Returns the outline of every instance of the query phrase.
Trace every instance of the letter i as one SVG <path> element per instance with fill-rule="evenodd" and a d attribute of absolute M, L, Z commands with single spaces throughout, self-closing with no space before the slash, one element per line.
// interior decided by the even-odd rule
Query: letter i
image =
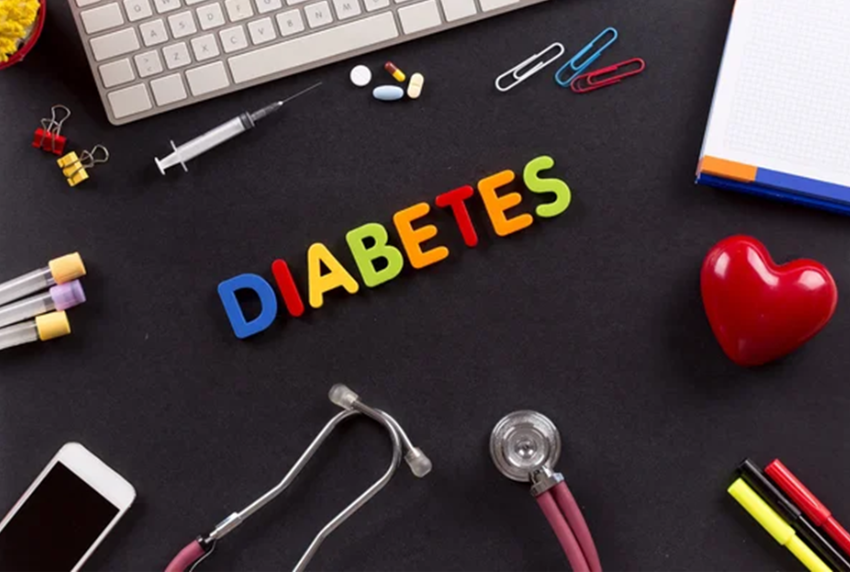
<path fill-rule="evenodd" d="M 278 259 L 272 263 L 272 272 L 282 297 L 289 312 L 293 317 L 299 317 L 303 315 L 305 307 L 288 266 L 285 261 Z"/>

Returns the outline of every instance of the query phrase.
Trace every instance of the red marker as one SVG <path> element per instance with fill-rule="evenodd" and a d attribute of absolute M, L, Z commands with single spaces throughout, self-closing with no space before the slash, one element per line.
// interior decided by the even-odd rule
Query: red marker
<path fill-rule="evenodd" d="M 765 472 L 792 500 L 813 522 L 817 526 L 823 529 L 840 547 L 844 553 L 850 555 L 850 534 L 832 516 L 831 512 L 787 468 L 777 458 L 765 468 Z"/>

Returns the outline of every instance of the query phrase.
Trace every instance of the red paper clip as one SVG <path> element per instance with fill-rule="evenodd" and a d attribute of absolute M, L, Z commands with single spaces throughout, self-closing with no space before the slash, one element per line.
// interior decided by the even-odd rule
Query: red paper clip
<path fill-rule="evenodd" d="M 646 65 L 644 60 L 640 58 L 633 58 L 577 77 L 571 82 L 570 86 L 572 91 L 579 94 L 591 92 L 602 88 L 620 83 L 623 79 L 639 74 L 645 70 Z M 635 66 L 636 64 L 637 68 L 617 73 L 624 68 Z"/>
<path fill-rule="evenodd" d="M 41 128 L 35 130 L 32 146 L 36 148 L 41 148 L 46 151 L 59 155 L 63 154 L 66 142 L 66 138 L 60 135 L 56 135 Z"/>
<path fill-rule="evenodd" d="M 59 155 L 63 155 L 66 142 L 66 138 L 61 135 L 62 124 L 70 117 L 71 113 L 69 109 L 63 105 L 54 105 L 51 109 L 51 119 L 43 118 L 41 122 L 42 127 L 35 129 L 32 146 Z M 62 111 L 65 115 L 59 119 L 57 111 Z"/>

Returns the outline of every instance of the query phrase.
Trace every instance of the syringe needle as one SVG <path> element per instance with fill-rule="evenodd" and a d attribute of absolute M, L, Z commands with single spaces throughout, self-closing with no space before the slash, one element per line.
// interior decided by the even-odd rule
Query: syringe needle
<path fill-rule="evenodd" d="M 281 106 L 305 94 L 322 85 L 322 82 L 318 82 L 318 83 L 299 92 L 279 102 Z"/>
<path fill-rule="evenodd" d="M 295 94 L 283 100 L 271 104 L 251 114 L 251 119 L 255 122 L 266 117 L 282 108 L 285 104 L 303 95 L 322 85 L 322 81 Z"/>

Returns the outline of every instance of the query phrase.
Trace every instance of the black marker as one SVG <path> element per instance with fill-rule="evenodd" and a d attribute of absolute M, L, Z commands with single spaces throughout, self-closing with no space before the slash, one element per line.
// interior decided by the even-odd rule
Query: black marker
<path fill-rule="evenodd" d="M 813 525 L 796 505 L 791 502 L 773 483 L 769 481 L 760 468 L 748 458 L 739 464 L 738 469 L 743 479 L 806 540 L 813 549 L 838 570 L 844 572 L 850 572 L 850 563 L 841 552 L 836 549 Z"/>

